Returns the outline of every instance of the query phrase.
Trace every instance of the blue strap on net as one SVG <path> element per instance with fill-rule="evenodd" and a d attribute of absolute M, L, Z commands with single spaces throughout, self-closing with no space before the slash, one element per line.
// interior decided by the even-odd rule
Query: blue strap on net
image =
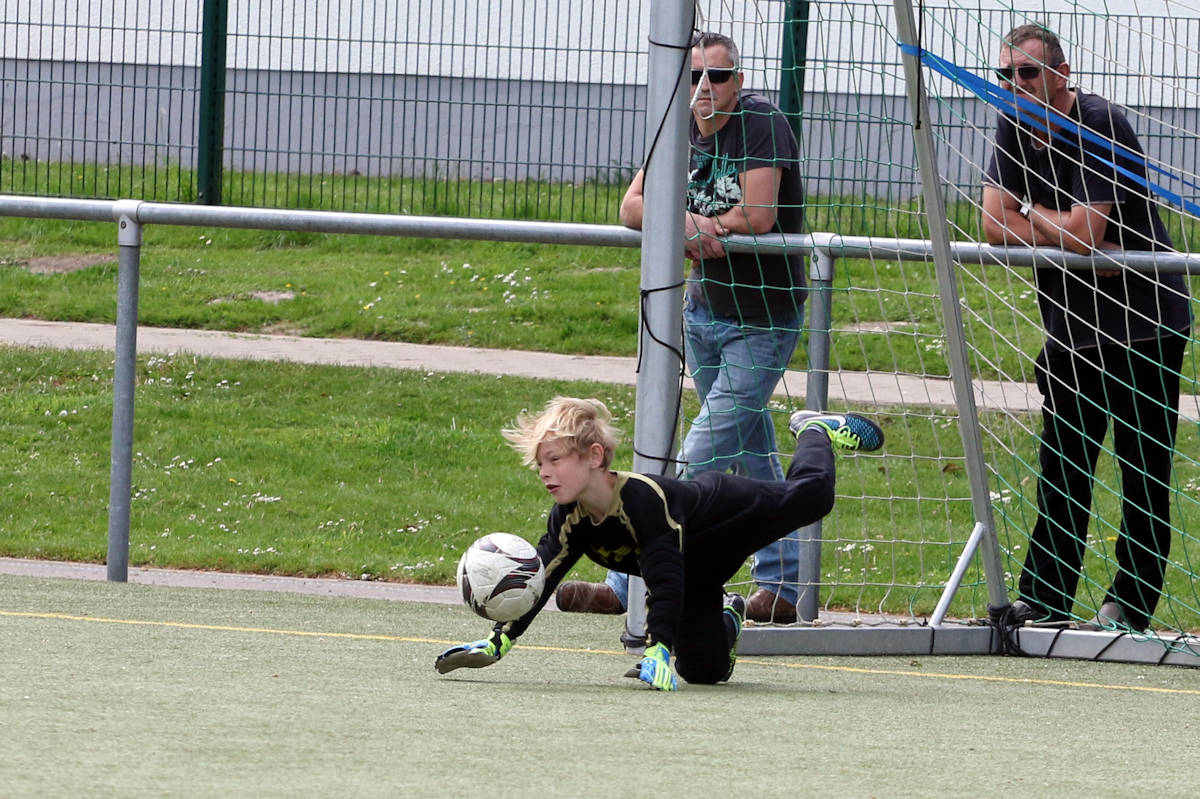
<path fill-rule="evenodd" d="M 967 89 L 985 102 L 1003 111 L 1016 107 L 1018 120 L 1072 147 L 1076 144 L 1068 135 L 1081 137 L 1088 141 L 1114 151 L 1116 155 L 1146 170 L 1146 176 L 1152 171 L 1192 188 L 1200 190 L 1200 186 L 1152 163 L 1142 154 L 1101 136 L 1051 109 L 1014 93 L 926 50 L 901 42 L 899 47 L 903 53 L 916 57 L 929 68 Z M 1089 151 L 1090 155 L 1103 164 L 1178 206 L 1194 216 L 1200 216 L 1200 205 L 1122 166 L 1107 160 L 1095 152 Z M 1045 123 L 1047 118 L 1063 130 L 1050 130 Z"/>

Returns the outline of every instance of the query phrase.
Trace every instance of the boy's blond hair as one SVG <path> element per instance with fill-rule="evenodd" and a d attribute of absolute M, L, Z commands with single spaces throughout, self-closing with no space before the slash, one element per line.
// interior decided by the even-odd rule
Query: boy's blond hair
<path fill-rule="evenodd" d="M 596 442 L 604 448 L 603 468 L 608 468 L 612 461 L 620 432 L 611 425 L 612 415 L 604 403 L 595 399 L 582 399 L 558 396 L 549 401 L 540 413 L 518 415 L 513 428 L 502 430 L 502 435 L 521 456 L 523 464 L 537 469 L 537 450 L 539 445 L 548 441 L 565 441 L 573 451 L 584 453 Z"/>

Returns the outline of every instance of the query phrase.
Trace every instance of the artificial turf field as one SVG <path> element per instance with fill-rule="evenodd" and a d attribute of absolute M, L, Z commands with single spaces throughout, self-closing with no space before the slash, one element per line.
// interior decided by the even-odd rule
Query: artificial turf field
<path fill-rule="evenodd" d="M 612 797 L 1195 796 L 1193 761 L 1200 734 L 1200 670 L 1001 657 L 937 658 L 742 658 L 730 684 L 714 687 L 683 685 L 677 694 L 655 693 L 621 675 L 634 659 L 618 650 L 619 618 L 546 612 L 506 658 L 492 667 L 437 675 L 432 660 L 447 645 L 483 637 L 488 625 L 463 607 L 245 591 L 176 588 L 0 575 L 0 797 L 216 796 Z"/>

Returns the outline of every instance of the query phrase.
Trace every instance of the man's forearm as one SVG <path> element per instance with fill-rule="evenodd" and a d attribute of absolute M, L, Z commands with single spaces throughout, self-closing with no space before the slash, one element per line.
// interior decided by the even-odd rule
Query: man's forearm
<path fill-rule="evenodd" d="M 1012 245 L 1019 244 L 1029 246 L 1035 246 L 1037 235 L 1036 230 L 1032 222 L 1023 216 L 1015 209 L 1005 209 L 1000 219 L 989 220 L 985 227 L 986 238 L 990 244 L 999 245 Z"/>
<path fill-rule="evenodd" d="M 771 232 L 775 226 L 777 215 L 775 207 L 768 207 L 746 206 L 734 206 L 728 211 L 714 218 L 718 225 L 726 231 L 725 235 L 732 233 L 737 234 L 762 234 Z"/>
<path fill-rule="evenodd" d="M 1048 245 L 1064 247 L 1071 236 L 1067 229 L 1067 224 L 1070 220 L 1070 214 L 1053 209 L 1047 206 L 1034 204 L 1031 209 L 1028 218 L 1034 233 L 1034 244 L 1039 245 Z"/>
<path fill-rule="evenodd" d="M 619 217 L 622 224 L 626 227 L 637 230 L 642 229 L 643 222 L 644 204 L 642 195 L 634 197 L 626 197 L 622 203 L 619 210 Z"/>
<path fill-rule="evenodd" d="M 1041 205 L 1034 205 L 1030 215 L 1036 234 L 1035 243 L 1044 246 L 1054 246 L 1081 254 L 1088 254 L 1111 245 L 1103 239 L 1112 205 L 1092 206 L 1074 205 L 1068 212 Z"/>
<path fill-rule="evenodd" d="M 1066 227 L 1070 215 L 1042 205 L 1031 205 L 1028 210 L 1008 207 L 1001 210 L 1000 219 L 994 221 L 988 237 L 990 244 L 1020 244 L 1028 246 L 1047 246 L 1066 247 L 1070 237 Z"/>
<path fill-rule="evenodd" d="M 619 209 L 619 218 L 623 225 L 632 229 L 642 230 L 644 209 L 644 172 L 640 169 L 631 183 L 622 199 Z"/>

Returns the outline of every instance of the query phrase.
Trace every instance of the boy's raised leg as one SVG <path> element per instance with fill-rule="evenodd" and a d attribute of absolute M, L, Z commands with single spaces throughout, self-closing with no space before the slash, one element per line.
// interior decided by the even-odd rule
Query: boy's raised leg
<path fill-rule="evenodd" d="M 804 431 L 815 427 L 824 430 L 835 448 L 852 451 L 874 451 L 880 449 L 884 442 L 884 435 L 882 430 L 877 424 L 866 417 L 855 413 L 838 414 L 809 410 L 800 410 L 792 414 L 789 424 L 789 429 L 797 438 Z"/>

